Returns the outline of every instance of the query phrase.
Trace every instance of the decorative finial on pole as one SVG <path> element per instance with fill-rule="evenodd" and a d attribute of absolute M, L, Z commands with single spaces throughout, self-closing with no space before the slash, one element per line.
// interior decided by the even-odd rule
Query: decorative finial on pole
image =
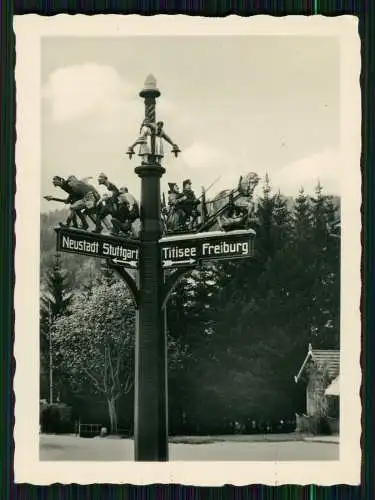
<path fill-rule="evenodd" d="M 172 147 L 171 152 L 177 157 L 181 150 L 164 131 L 164 124 L 161 120 L 156 122 L 156 100 L 161 94 L 157 87 L 156 79 L 151 73 L 145 80 L 144 87 L 139 94 L 144 99 L 145 105 L 145 117 L 142 124 L 140 135 L 134 143 L 128 148 L 127 153 L 130 159 L 135 154 L 134 147 L 139 144 L 139 151 L 138 155 L 142 157 L 142 164 L 159 164 L 164 156 L 163 145 L 163 140 L 169 143 Z"/>
<path fill-rule="evenodd" d="M 141 90 L 139 95 L 144 98 L 153 96 L 155 98 L 160 96 L 160 92 L 157 88 L 157 85 L 155 77 L 151 74 L 149 74 L 145 81 L 144 86 L 145 87 Z"/>

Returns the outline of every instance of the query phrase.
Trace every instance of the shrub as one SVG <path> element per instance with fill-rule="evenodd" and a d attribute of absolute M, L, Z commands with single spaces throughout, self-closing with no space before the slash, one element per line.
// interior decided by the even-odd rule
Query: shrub
<path fill-rule="evenodd" d="M 296 432 L 301 433 L 306 433 L 316 435 L 331 435 L 332 431 L 329 419 L 325 416 L 312 416 L 300 415 L 296 414 Z"/>
<path fill-rule="evenodd" d="M 327 417 L 323 416 L 322 416 L 318 419 L 317 432 L 318 434 L 323 435 L 331 435 L 332 433 L 330 424 Z"/>
<path fill-rule="evenodd" d="M 43 433 L 68 433 L 74 431 L 74 425 L 72 419 L 72 408 L 62 403 L 55 403 L 51 404 L 40 404 L 40 421 L 41 429 Z"/>
<path fill-rule="evenodd" d="M 296 432 L 299 433 L 304 433 L 316 435 L 318 432 L 318 417 L 313 416 L 301 415 L 296 414 Z"/>

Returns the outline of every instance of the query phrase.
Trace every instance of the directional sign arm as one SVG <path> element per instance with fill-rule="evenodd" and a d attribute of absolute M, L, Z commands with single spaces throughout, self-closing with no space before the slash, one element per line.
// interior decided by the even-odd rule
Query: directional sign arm
<path fill-rule="evenodd" d="M 108 266 L 115 271 L 120 278 L 126 283 L 131 293 L 134 303 L 136 309 L 138 309 L 139 301 L 139 290 L 137 284 L 135 280 L 128 272 L 125 268 L 114 265 L 112 261 L 108 259 Z"/>

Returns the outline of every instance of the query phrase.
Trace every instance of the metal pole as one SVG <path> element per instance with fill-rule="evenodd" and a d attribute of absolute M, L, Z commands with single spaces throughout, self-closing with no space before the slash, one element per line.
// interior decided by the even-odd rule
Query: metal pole
<path fill-rule="evenodd" d="M 157 161 L 155 155 L 155 136 L 153 131 L 151 139 L 151 154 L 148 159 L 134 170 L 141 179 L 141 249 L 138 281 L 139 291 L 139 304 L 137 315 L 135 366 L 135 410 L 134 421 L 135 461 L 168 461 L 167 389 L 167 376 L 166 335 L 162 312 L 162 293 L 163 275 L 158 241 L 162 234 L 160 190 L 160 179 L 166 170 Z M 155 123 L 155 99 L 160 95 L 154 79 L 148 79 L 144 88 L 139 95 L 145 99 L 145 116 L 150 122 Z"/>
<path fill-rule="evenodd" d="M 52 323 L 51 308 L 50 301 L 48 301 L 49 319 L 49 400 L 51 405 L 53 402 L 53 377 L 52 356 Z"/>

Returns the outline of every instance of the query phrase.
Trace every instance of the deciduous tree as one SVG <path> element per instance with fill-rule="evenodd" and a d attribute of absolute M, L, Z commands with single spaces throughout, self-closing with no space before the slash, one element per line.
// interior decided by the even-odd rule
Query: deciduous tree
<path fill-rule="evenodd" d="M 134 356 L 134 331 L 135 313 L 132 301 L 126 288 L 123 283 L 116 283 L 110 286 L 104 284 L 93 288 L 90 297 L 77 295 L 72 304 L 70 316 L 60 318 L 56 323 L 54 331 L 54 344 L 58 352 L 58 361 L 69 376 L 72 387 L 77 390 L 84 384 L 103 396 L 107 403 L 111 432 L 117 432 L 117 419 L 116 402 L 121 395 L 129 392 L 133 386 Z"/>

